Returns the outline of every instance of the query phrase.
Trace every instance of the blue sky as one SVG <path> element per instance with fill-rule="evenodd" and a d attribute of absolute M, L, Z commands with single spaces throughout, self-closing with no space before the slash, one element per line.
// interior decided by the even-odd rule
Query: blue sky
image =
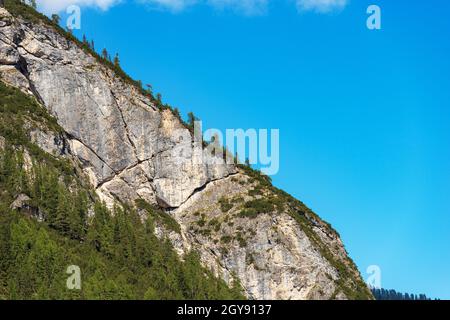
<path fill-rule="evenodd" d="M 449 2 L 444 0 L 422 1 L 392 0 L 303 0 L 190 1 L 79 0 L 55 1 L 41 0 L 45 12 L 58 11 L 70 2 L 83 3 L 82 29 L 74 33 L 95 40 L 97 50 L 106 47 L 112 54 L 119 52 L 123 68 L 135 78 L 154 85 L 155 91 L 162 92 L 164 101 L 179 108 L 183 114 L 193 110 L 208 128 L 280 128 L 280 172 L 273 177 L 274 183 L 303 201 L 339 231 L 349 252 L 364 276 L 368 265 L 380 265 L 382 272 L 382 286 L 406 292 L 423 293 L 433 297 L 450 298 L 450 203 L 448 199 L 450 192 L 450 37 Z M 366 28 L 366 10 L 369 4 L 378 4 L 382 10 L 382 30 L 371 31 Z"/>

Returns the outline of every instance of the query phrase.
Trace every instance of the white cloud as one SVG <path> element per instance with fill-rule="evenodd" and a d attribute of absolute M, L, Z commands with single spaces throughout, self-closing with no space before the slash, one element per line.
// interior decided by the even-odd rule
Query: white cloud
<path fill-rule="evenodd" d="M 274 0 L 138 0 L 138 1 L 149 4 L 155 7 L 178 12 L 186 8 L 195 4 L 206 4 L 220 10 L 229 9 L 249 15 L 255 15 L 262 14 L 267 12 L 270 1 L 276 1 Z M 343 9 L 348 4 L 349 0 L 294 0 L 298 10 L 301 11 L 312 11 L 320 13 L 325 13 Z M 286 0 L 289 1 L 294 1 L 292 0 Z"/>
<path fill-rule="evenodd" d="M 174 12 L 179 12 L 190 6 L 198 3 L 200 1 L 196 0 L 137 0 L 142 3 L 149 4 L 151 7 L 159 9 L 167 9 Z"/>
<path fill-rule="evenodd" d="M 205 4 L 213 7 L 220 10 L 230 9 L 249 15 L 260 14 L 266 12 L 267 6 L 269 0 L 137 0 L 140 2 L 148 4 L 154 8 L 163 9 L 167 9 L 174 12 L 179 12 L 190 6 L 197 4 Z"/>
<path fill-rule="evenodd" d="M 106 10 L 121 1 L 119 0 L 37 0 L 37 4 L 42 11 L 46 13 L 56 13 L 67 10 L 65 9 L 71 5 L 87 6 L 96 7 L 102 10 Z"/>
<path fill-rule="evenodd" d="M 107 10 L 112 6 L 122 1 L 135 1 L 149 5 L 153 8 L 160 9 L 165 9 L 174 12 L 180 12 L 188 7 L 199 4 L 205 4 L 219 10 L 224 10 L 228 9 L 248 15 L 256 15 L 263 14 L 267 12 L 270 0 L 37 0 L 39 8 L 46 13 L 55 13 L 63 11 L 70 5 L 74 5 L 96 7 L 102 10 Z M 350 0 L 295 0 L 298 11 L 312 11 L 322 13 L 343 9 Z"/>
<path fill-rule="evenodd" d="M 243 13 L 247 15 L 258 15 L 267 12 L 269 0 L 208 0 L 208 4 L 216 8 L 221 10 L 229 8 Z"/>
<path fill-rule="evenodd" d="M 297 8 L 300 11 L 312 11 L 320 13 L 328 13 L 337 10 L 341 10 L 348 4 L 349 0 L 296 0 Z"/>

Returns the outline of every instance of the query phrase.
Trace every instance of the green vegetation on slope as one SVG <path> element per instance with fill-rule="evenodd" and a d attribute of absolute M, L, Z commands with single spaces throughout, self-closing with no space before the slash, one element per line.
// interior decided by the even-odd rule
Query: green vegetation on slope
<path fill-rule="evenodd" d="M 257 195 L 263 195 L 266 191 L 270 191 L 268 196 L 266 193 L 263 198 L 247 202 L 239 215 L 244 218 L 253 218 L 259 214 L 263 214 L 272 211 L 275 207 L 278 212 L 286 211 L 301 227 L 310 240 L 321 254 L 338 272 L 340 277 L 337 281 L 337 288 L 335 295 L 340 291 L 344 293 L 348 299 L 362 300 L 369 299 L 374 299 L 370 291 L 359 275 L 355 264 L 348 256 L 344 258 L 339 258 L 334 255 L 330 249 L 321 239 L 313 229 L 313 225 L 323 223 L 328 231 L 338 237 L 340 236 L 332 227 L 331 225 L 323 221 L 310 209 L 303 203 L 290 195 L 284 191 L 273 186 L 270 177 L 264 175 L 260 172 L 246 165 L 240 165 L 240 169 L 251 178 L 251 183 L 256 183 L 256 187 L 248 193 L 254 196 Z M 351 269 L 355 270 L 352 273 Z"/>
<path fill-rule="evenodd" d="M 149 213 L 148 218 L 143 221 L 136 211 L 130 208 L 116 208 L 112 212 L 95 198 L 95 194 L 76 174 L 75 165 L 46 153 L 29 141 L 24 126 L 26 122 L 45 124 L 49 130 L 60 130 L 56 124 L 34 100 L 15 89 L 5 86 L 0 80 L 0 136 L 4 138 L 0 150 L 0 299 L 242 299 L 241 286 L 236 282 L 235 288 L 229 288 L 224 282 L 202 267 L 198 256 L 195 252 L 187 253 L 182 262 L 168 240 L 159 240 L 153 233 L 156 218 Z M 65 272 L 70 264 L 81 268 L 82 285 L 81 290 L 68 290 L 65 283 L 70 275 Z M 17 209 L 12 209 L 11 204 L 21 195 L 27 196 Z M 31 166 L 25 159 L 27 153 L 31 159 Z"/>

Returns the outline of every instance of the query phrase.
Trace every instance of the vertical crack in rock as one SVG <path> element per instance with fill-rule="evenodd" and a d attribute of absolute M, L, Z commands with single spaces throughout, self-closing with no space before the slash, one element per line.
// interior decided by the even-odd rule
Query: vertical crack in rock
<path fill-rule="evenodd" d="M 66 132 L 65 133 L 69 138 L 71 140 L 75 140 L 82 144 L 82 145 L 90 151 L 106 166 L 112 171 L 116 174 L 118 173 L 113 169 L 113 168 L 109 166 L 107 162 L 98 155 L 91 147 L 87 145 L 81 140 L 73 136 Z"/>
<path fill-rule="evenodd" d="M 120 102 L 117 98 L 113 90 L 110 90 L 110 92 L 114 100 L 115 104 L 115 106 L 119 112 L 121 119 L 123 123 L 127 138 L 134 151 L 135 156 L 138 160 L 139 162 L 139 158 L 136 146 L 134 142 L 131 138 L 129 130 L 128 125 L 124 117 L 123 112 L 120 106 Z"/>

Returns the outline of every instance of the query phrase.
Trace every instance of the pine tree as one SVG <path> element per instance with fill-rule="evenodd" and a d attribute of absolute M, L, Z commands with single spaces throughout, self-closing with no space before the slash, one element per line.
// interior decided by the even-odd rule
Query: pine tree
<path fill-rule="evenodd" d="M 181 118 L 180 112 L 178 108 L 174 108 L 173 111 L 173 113 L 175 116 L 176 117 L 179 119 Z"/>
<path fill-rule="evenodd" d="M 77 234 L 76 239 L 82 239 L 85 237 L 87 229 L 88 205 L 88 194 L 82 190 L 77 192 L 75 201 L 74 206 L 74 214 L 76 218 L 78 223 L 75 229 Z"/>
<path fill-rule="evenodd" d="M 109 56 L 108 52 L 106 48 L 105 47 L 102 51 L 101 56 L 103 59 L 108 60 L 108 56 Z"/>
<path fill-rule="evenodd" d="M 56 25 L 59 25 L 60 21 L 60 18 L 58 14 L 52 14 L 51 18 L 52 22 Z"/>
<path fill-rule="evenodd" d="M 5 185 L 5 187 L 9 194 L 14 197 L 17 193 L 18 190 L 17 185 L 18 185 L 17 176 L 18 171 L 17 166 L 17 161 L 15 152 L 13 148 L 8 144 L 7 144 L 4 149 L 3 153 L 1 169 L 0 176 L 0 182 Z"/>
<path fill-rule="evenodd" d="M 162 95 L 161 93 L 157 93 L 156 98 L 157 102 L 161 107 L 162 103 Z"/>
<path fill-rule="evenodd" d="M 20 150 L 16 153 L 16 160 L 17 166 L 16 171 L 17 169 L 16 175 L 17 173 L 18 190 L 20 190 L 20 193 L 28 194 L 30 193 L 29 186 L 28 176 L 26 171 L 25 168 L 24 151 Z"/>
<path fill-rule="evenodd" d="M 187 116 L 188 116 L 188 122 L 187 122 L 189 127 L 193 130 L 195 125 L 195 122 L 199 120 L 198 119 L 194 114 L 193 112 L 189 112 Z"/>
<path fill-rule="evenodd" d="M 42 183 L 40 185 L 36 185 L 36 182 L 34 187 L 35 193 L 39 193 L 40 197 L 38 201 L 39 207 L 43 209 L 44 218 L 50 225 L 54 225 L 56 218 L 56 212 L 58 205 L 58 200 L 59 192 L 58 188 L 59 184 L 58 177 L 56 173 L 44 166 L 40 169 L 40 174 L 43 176 L 38 180 Z"/>
<path fill-rule="evenodd" d="M 113 62 L 115 67 L 118 68 L 120 68 L 120 62 L 118 53 L 117 52 L 114 58 L 114 62 Z"/>
<path fill-rule="evenodd" d="M 153 88 L 151 84 L 146 84 L 146 93 L 150 96 L 154 95 L 153 94 Z"/>
<path fill-rule="evenodd" d="M 110 256 L 112 255 L 113 233 L 113 227 L 110 214 L 108 210 L 105 205 L 100 203 L 96 203 L 94 207 L 94 215 L 88 233 L 88 240 L 96 249 L 98 251 Z"/>
<path fill-rule="evenodd" d="M 58 192 L 58 205 L 56 209 L 55 220 L 52 226 L 57 230 L 63 235 L 69 237 L 73 239 L 81 239 L 82 235 L 83 226 L 81 213 L 77 209 L 76 201 L 78 200 L 76 195 L 73 195 L 68 192 L 64 186 L 59 185 Z"/>

